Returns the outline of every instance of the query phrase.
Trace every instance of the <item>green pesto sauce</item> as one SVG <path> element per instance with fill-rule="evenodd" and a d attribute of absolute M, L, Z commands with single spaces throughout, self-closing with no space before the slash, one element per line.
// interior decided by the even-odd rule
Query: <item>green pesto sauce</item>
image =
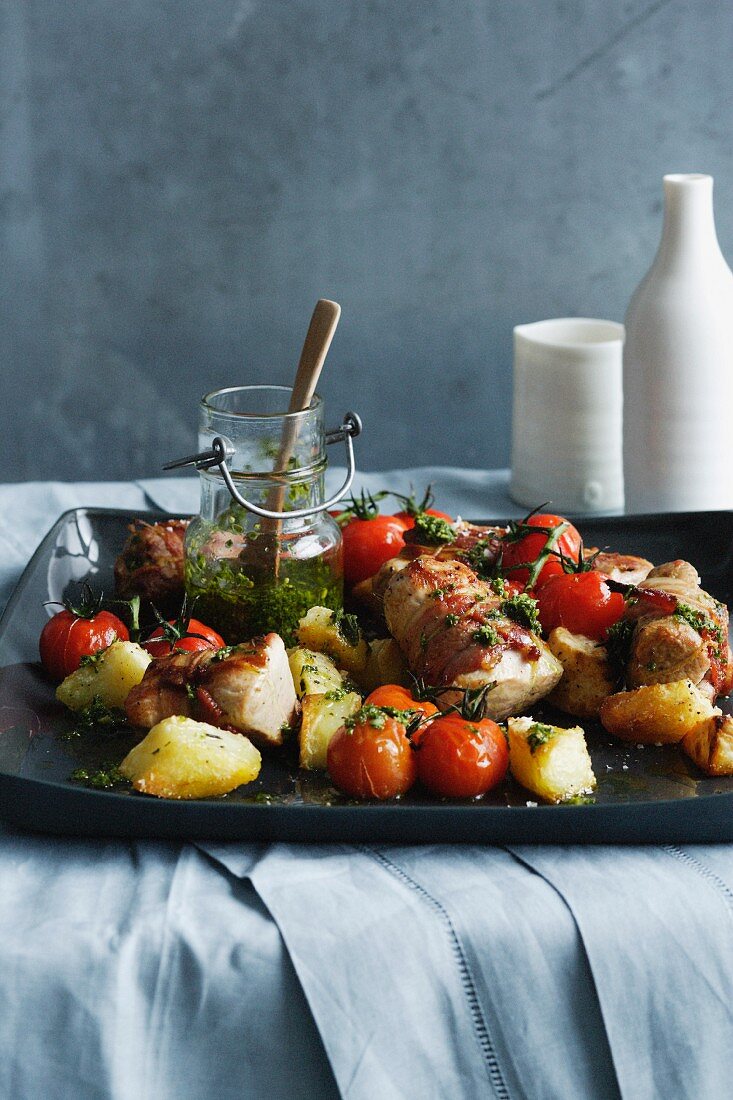
<path fill-rule="evenodd" d="M 119 771 L 117 766 L 113 764 L 105 764 L 95 771 L 84 768 L 78 768 L 72 773 L 71 778 L 89 788 L 103 790 L 109 790 L 132 787 L 130 783 Z"/>
<path fill-rule="evenodd" d="M 189 599 L 196 599 L 196 617 L 219 632 L 229 646 L 271 631 L 281 635 L 286 645 L 293 645 L 297 639 L 295 632 L 299 621 L 312 606 L 325 606 L 339 612 L 343 602 L 343 584 L 342 577 L 335 564 L 326 556 L 298 560 L 281 555 L 278 577 L 253 577 L 237 559 L 209 559 L 203 553 L 187 558 L 185 567 L 186 591 Z"/>
<path fill-rule="evenodd" d="M 532 724 L 528 733 L 527 740 L 531 753 L 534 754 L 538 748 L 547 743 L 555 736 L 557 732 L 555 728 L 549 725 L 537 722 Z"/>

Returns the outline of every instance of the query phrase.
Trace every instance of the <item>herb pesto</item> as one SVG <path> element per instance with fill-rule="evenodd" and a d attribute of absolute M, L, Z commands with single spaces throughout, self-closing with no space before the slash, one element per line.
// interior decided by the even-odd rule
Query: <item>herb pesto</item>
<path fill-rule="evenodd" d="M 187 555 L 185 570 L 186 588 L 189 599 L 196 599 L 196 615 L 220 633 L 228 645 L 271 631 L 279 633 L 287 646 L 295 643 L 298 622 L 312 606 L 325 606 L 340 612 L 343 601 L 343 581 L 337 555 L 298 559 L 281 554 L 279 576 L 255 577 L 245 564 L 236 558 L 210 558 L 201 552 Z"/>
<path fill-rule="evenodd" d="M 542 723 L 533 723 L 529 730 L 527 737 L 527 741 L 531 753 L 534 754 L 538 748 L 547 743 L 556 735 L 557 730 L 550 725 Z"/>
<path fill-rule="evenodd" d="M 538 635 L 541 630 L 538 607 L 538 602 L 526 593 L 522 593 L 502 601 L 500 607 L 502 614 Z"/>

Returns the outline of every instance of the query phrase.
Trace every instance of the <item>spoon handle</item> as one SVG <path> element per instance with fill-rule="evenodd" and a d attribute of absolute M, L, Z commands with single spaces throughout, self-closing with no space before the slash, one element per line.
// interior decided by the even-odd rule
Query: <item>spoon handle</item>
<path fill-rule="evenodd" d="M 314 309 L 304 342 L 297 370 L 288 411 L 292 413 L 307 409 L 312 401 L 321 371 L 340 317 L 341 307 L 335 302 L 325 299 L 319 299 Z M 296 440 L 297 428 L 291 423 L 285 425 L 274 469 L 278 471 L 286 471 Z M 267 508 L 273 511 L 282 511 L 285 495 L 285 484 L 280 484 L 271 490 L 266 503 Z M 273 520 L 263 520 L 262 529 L 276 538 L 280 535 L 281 522 Z M 279 575 L 279 552 L 276 545 L 274 562 L 275 576 Z"/>
<path fill-rule="evenodd" d="M 325 299 L 319 299 L 315 306 L 303 346 L 292 391 L 289 413 L 309 408 L 312 399 L 341 314 L 341 307 L 335 302 Z"/>

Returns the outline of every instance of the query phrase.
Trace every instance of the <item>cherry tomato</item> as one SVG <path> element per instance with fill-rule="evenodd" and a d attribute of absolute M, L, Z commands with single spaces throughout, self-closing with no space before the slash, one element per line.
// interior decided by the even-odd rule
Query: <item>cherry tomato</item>
<path fill-rule="evenodd" d="M 625 602 L 622 594 L 612 591 L 601 573 L 592 571 L 578 574 L 563 574 L 551 577 L 542 587 L 537 596 L 540 619 L 545 634 L 559 626 L 563 626 L 570 631 L 600 641 L 604 639 L 610 626 L 620 619 L 625 609 Z"/>
<path fill-rule="evenodd" d="M 194 618 L 190 618 L 184 628 L 177 620 L 169 620 L 165 627 L 161 624 L 142 645 L 154 658 L 165 656 L 175 651 L 197 651 L 207 649 L 219 649 L 225 646 L 224 640 L 217 632 Z"/>
<path fill-rule="evenodd" d="M 526 584 L 530 577 L 530 570 L 524 563 L 534 563 L 545 547 L 548 537 L 543 531 L 535 533 L 527 533 L 516 541 L 506 541 L 503 546 L 502 567 L 509 579 Z M 568 526 L 552 548 L 576 563 L 581 550 L 581 538 L 577 529 L 561 516 L 553 514 L 540 514 L 531 515 L 522 525 L 530 527 L 555 528 L 567 522 Z M 549 556 L 534 583 L 534 588 L 539 589 L 552 576 L 563 573 L 562 564 L 557 557 Z"/>
<path fill-rule="evenodd" d="M 406 687 L 399 685 L 389 684 L 380 686 L 370 693 L 365 700 L 365 705 L 374 705 L 380 707 L 391 707 L 399 710 L 420 712 L 427 718 L 439 713 L 438 707 L 429 700 L 416 700 Z"/>
<path fill-rule="evenodd" d="M 375 706 L 358 711 L 352 728 L 342 727 L 335 733 L 329 744 L 327 755 L 328 770 L 335 785 L 344 792 L 356 798 L 376 798 L 382 800 L 397 797 L 405 793 L 415 782 L 417 775 L 416 752 L 412 749 L 403 723 Z"/>
<path fill-rule="evenodd" d="M 476 798 L 495 786 L 505 777 L 510 757 L 506 738 L 500 727 L 489 718 L 473 722 L 453 712 L 435 719 L 427 725 L 416 752 L 419 779 L 430 791 L 444 797 L 465 798 Z"/>
<path fill-rule="evenodd" d="M 39 639 L 40 658 L 45 669 L 53 679 L 60 681 L 79 668 L 83 657 L 90 656 L 112 644 L 117 639 L 125 641 L 129 640 L 129 632 L 122 620 L 110 612 L 99 610 L 88 616 L 70 608 L 66 608 L 53 616 L 44 626 Z"/>
<path fill-rule="evenodd" d="M 404 526 L 392 516 L 378 514 L 368 519 L 352 518 L 343 529 L 344 573 L 346 583 L 351 586 L 376 574 L 386 561 L 398 555 L 404 546 L 403 534 Z"/>

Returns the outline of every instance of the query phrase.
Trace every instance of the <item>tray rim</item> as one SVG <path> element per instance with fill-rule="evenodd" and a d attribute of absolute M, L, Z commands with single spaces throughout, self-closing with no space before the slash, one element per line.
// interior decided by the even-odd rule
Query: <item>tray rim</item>
<path fill-rule="evenodd" d="M 224 799 L 178 800 L 150 799 L 0 771 L 0 819 L 27 830 L 88 836 L 165 837 L 173 839 L 299 840 L 313 843 L 379 839 L 405 843 L 450 842 L 517 842 L 517 834 L 526 833 L 528 823 L 537 823 L 531 843 L 604 843 L 723 842 L 733 839 L 733 784 L 730 791 L 677 798 L 641 799 L 633 802 L 511 806 L 445 803 L 430 805 L 393 802 L 344 805 L 228 802 Z M 50 526 L 26 564 L 0 617 L 0 646 L 14 610 L 53 537 L 73 516 L 109 516 L 121 520 L 143 517 L 155 521 L 189 516 L 185 513 L 82 505 L 64 510 Z M 732 515 L 733 510 L 584 516 L 585 520 L 646 526 L 658 519 L 682 523 L 701 516 Z M 36 797 L 52 796 L 63 814 L 51 812 L 36 822 L 32 812 Z M 685 807 L 685 823 L 656 825 L 651 816 L 666 817 Z M 719 810 L 731 821 L 727 834 L 721 823 L 707 820 L 711 809 L 717 819 Z M 69 803 L 86 809 L 71 821 L 62 816 Z M 611 840 L 597 833 L 604 824 L 614 826 L 615 838 Z M 414 826 L 426 823 L 430 838 L 413 836 Z M 299 835 L 307 820 L 319 836 Z M 344 830 L 321 828 L 323 823 L 346 824 Z M 694 840 L 690 840 L 689 818 L 693 819 Z M 476 522 L 503 522 L 500 517 Z M 114 817 L 124 819 L 116 830 Z M 338 839 L 337 832 L 354 834 Z"/>

